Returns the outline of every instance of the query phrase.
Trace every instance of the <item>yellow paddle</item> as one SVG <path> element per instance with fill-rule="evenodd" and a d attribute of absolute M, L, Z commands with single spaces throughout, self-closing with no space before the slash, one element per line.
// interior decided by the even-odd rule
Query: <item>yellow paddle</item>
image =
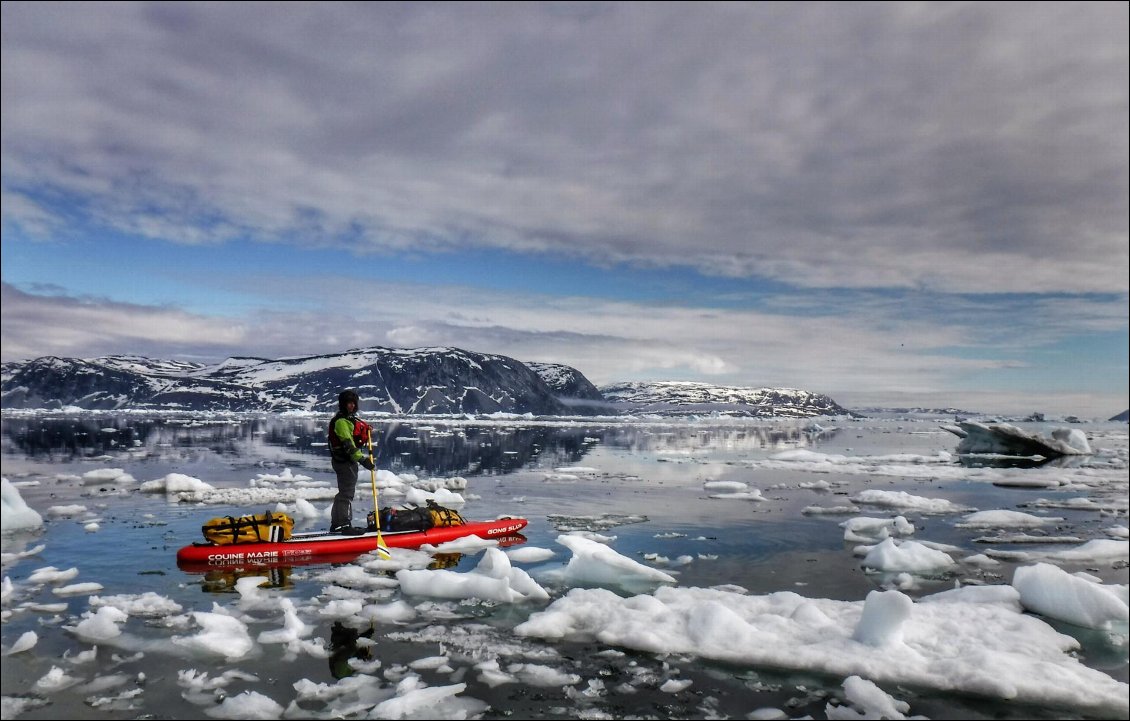
<path fill-rule="evenodd" d="M 380 523 L 380 514 L 375 476 L 375 463 L 373 451 L 372 432 L 371 426 L 368 430 L 368 439 L 369 457 L 371 465 L 371 481 L 373 497 L 374 516 L 377 533 L 377 546 L 376 551 L 381 558 L 385 560 L 391 560 L 391 554 L 382 537 Z"/>

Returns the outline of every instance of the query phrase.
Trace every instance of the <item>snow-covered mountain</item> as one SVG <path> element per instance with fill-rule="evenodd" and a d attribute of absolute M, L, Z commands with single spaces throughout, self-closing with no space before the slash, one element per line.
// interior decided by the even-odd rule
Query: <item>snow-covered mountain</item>
<path fill-rule="evenodd" d="M 606 400 L 616 405 L 625 412 L 666 415 L 694 415 L 714 413 L 721 415 L 747 417 L 803 417 L 845 415 L 851 413 L 827 396 L 797 389 L 721 386 L 697 382 L 662 381 L 658 382 L 627 382 L 603 386 L 599 389 Z"/>
<path fill-rule="evenodd" d="M 213 365 L 121 355 L 90 359 L 43 357 L 28 362 L 4 363 L 0 380 L 0 403 L 5 408 L 54 408 L 266 412 L 295 411 L 333 411 L 339 391 L 353 387 L 362 398 L 361 411 L 399 414 L 486 414 L 495 412 L 542 415 L 613 415 L 627 413 L 675 416 L 713 414 L 756 417 L 806 417 L 849 413 L 826 396 L 794 389 L 746 388 L 683 382 L 623 383 L 598 389 L 577 369 L 560 364 L 529 362 L 454 348 L 397 349 L 370 347 L 340 353 L 272 359 L 237 356 Z"/>
<path fill-rule="evenodd" d="M 544 382 L 560 396 L 585 400 L 600 401 L 604 400 L 599 390 L 583 375 L 578 371 L 570 366 L 559 364 L 526 361 L 525 365 L 538 374 Z"/>
<path fill-rule="evenodd" d="M 561 402 L 570 408 L 572 413 L 587 415 L 614 415 L 619 412 L 616 406 L 608 404 L 597 387 L 578 371 L 570 366 L 558 364 L 538 362 L 525 362 L 553 391 Z"/>
<path fill-rule="evenodd" d="M 73 406 L 89 409 L 158 409 L 247 411 L 334 410 L 338 393 L 345 388 L 354 388 L 362 398 L 361 410 L 400 414 L 531 413 L 537 415 L 573 415 L 586 412 L 584 408 L 567 407 L 538 373 L 516 359 L 449 348 L 398 349 L 371 347 L 341 353 L 276 359 L 231 358 L 212 366 L 125 356 L 85 359 L 46 357 L 22 363 L 4 364 L 0 398 L 4 408 L 55 408 Z M 579 372 L 569 369 L 576 377 L 575 387 L 592 386 Z M 559 369 L 556 375 L 570 375 Z"/>

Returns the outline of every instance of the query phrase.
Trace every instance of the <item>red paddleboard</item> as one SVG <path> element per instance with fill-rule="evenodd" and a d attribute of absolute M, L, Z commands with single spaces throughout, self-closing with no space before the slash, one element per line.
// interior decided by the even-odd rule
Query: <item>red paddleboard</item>
<path fill-rule="evenodd" d="M 349 561 L 363 553 L 376 551 L 377 545 L 377 531 L 371 531 L 361 535 L 346 536 L 325 531 L 297 533 L 284 541 L 218 545 L 207 542 L 200 542 L 181 548 L 177 553 L 177 564 L 182 570 L 195 571 L 250 565 L 298 565 L 315 562 L 327 563 Z M 384 544 L 390 548 L 417 548 L 425 544 L 436 545 L 468 536 L 499 540 L 501 545 L 507 545 L 523 538 L 517 533 L 529 523 L 525 518 L 504 518 L 491 521 L 470 522 L 456 526 L 434 527 L 425 531 L 380 532 Z"/>

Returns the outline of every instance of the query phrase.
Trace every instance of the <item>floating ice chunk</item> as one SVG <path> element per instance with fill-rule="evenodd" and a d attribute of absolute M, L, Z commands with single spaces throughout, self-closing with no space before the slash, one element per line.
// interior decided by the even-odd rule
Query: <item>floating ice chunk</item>
<path fill-rule="evenodd" d="M 225 688 L 231 683 L 236 680 L 255 682 L 260 679 L 249 673 L 233 669 L 225 672 L 217 677 L 210 678 L 208 672 L 199 672 L 195 669 L 177 671 L 177 685 L 186 690 L 181 695 L 189 702 L 197 705 L 208 706 L 215 704 L 217 697 L 217 690 Z"/>
<path fill-rule="evenodd" d="M 313 519 L 320 518 L 323 514 L 311 503 L 307 500 L 302 498 L 297 498 L 295 507 L 294 514 L 301 518 L 309 518 Z"/>
<path fill-rule="evenodd" d="M 521 594 L 528 600 L 548 600 L 550 595 L 523 570 L 513 568 L 507 555 L 497 548 L 488 548 L 475 571 L 489 577 L 507 581 L 513 590 Z"/>
<path fill-rule="evenodd" d="M 379 489 L 389 489 L 394 488 L 398 489 L 404 486 L 406 478 L 393 473 L 390 471 L 379 468 L 376 472 L 376 484 Z"/>
<path fill-rule="evenodd" d="M 859 503 L 915 510 L 922 513 L 949 513 L 970 510 L 945 499 L 917 496 L 900 491 L 887 491 L 870 489 L 862 491 L 850 500 Z"/>
<path fill-rule="evenodd" d="M 1041 554 L 1045 559 L 1056 561 L 1081 562 L 1111 560 L 1130 560 L 1130 543 L 1125 541 L 1109 539 L 1093 539 L 1074 548 Z"/>
<path fill-rule="evenodd" d="M 517 683 L 517 677 L 502 671 L 498 662 L 495 658 L 491 660 L 477 664 L 473 667 L 480 672 L 478 678 L 479 681 L 492 688 L 505 683 Z"/>
<path fill-rule="evenodd" d="M 659 690 L 668 693 L 677 693 L 682 691 L 691 686 L 693 681 L 689 679 L 669 679 L 660 686 Z"/>
<path fill-rule="evenodd" d="M 1126 635 L 1128 620 L 1128 607 L 1124 592 L 1121 598 L 1118 592 L 1106 586 L 1072 575 L 1051 564 L 1040 563 L 1030 566 L 1019 567 L 1015 572 L 1012 585 L 1020 594 L 1020 602 L 1026 609 L 1050 618 L 1058 619 L 1083 627 L 1118 631 Z"/>
<path fill-rule="evenodd" d="M 1061 517 L 1044 517 L 1011 510 L 987 510 L 969 514 L 964 517 L 957 527 L 985 527 L 1008 528 L 1032 528 L 1065 520 Z"/>
<path fill-rule="evenodd" d="M 371 604 L 364 607 L 358 615 L 362 618 L 379 623 L 403 623 L 411 621 L 416 617 L 417 613 L 414 607 L 401 599 L 387 604 Z"/>
<path fill-rule="evenodd" d="M 78 576 L 79 572 L 77 566 L 66 570 L 60 570 L 53 566 L 47 566 L 35 570 L 27 579 L 28 583 L 58 583 L 72 580 Z"/>
<path fill-rule="evenodd" d="M 459 494 L 448 490 L 444 488 L 439 488 L 433 493 L 417 488 L 410 488 L 405 495 L 405 502 L 411 504 L 422 507 L 427 505 L 428 501 L 431 500 L 442 506 L 461 506 L 465 503 L 465 499 Z"/>
<path fill-rule="evenodd" d="M 132 616 L 156 618 L 181 613 L 182 606 L 171 599 L 153 592 L 146 592 L 141 594 L 123 594 L 107 596 L 92 596 L 89 600 L 90 608 L 98 608 L 104 606 L 113 606 Z"/>
<path fill-rule="evenodd" d="M 73 664 L 77 665 L 91 662 L 96 660 L 98 652 L 98 646 L 94 645 L 91 649 L 77 653 L 73 657 L 69 657 L 68 660 Z"/>
<path fill-rule="evenodd" d="M 976 554 L 965 557 L 962 561 L 968 564 L 984 568 L 990 568 L 1000 566 L 1001 562 L 984 554 Z"/>
<path fill-rule="evenodd" d="M 68 675 L 59 667 L 53 666 L 48 673 L 36 681 L 34 685 L 35 690 L 42 693 L 54 693 L 69 687 L 80 682 L 80 679 Z"/>
<path fill-rule="evenodd" d="M 1088 440 L 1084 432 L 1078 429 L 1060 427 L 1052 430 L 1051 433 L 1053 439 L 1062 443 L 1081 454 L 1089 455 L 1093 453 Z"/>
<path fill-rule="evenodd" d="M 746 491 L 723 493 L 714 493 L 709 495 L 709 498 L 715 499 L 732 500 L 745 500 L 761 502 L 768 500 L 763 497 L 762 492 L 758 489 L 754 488 Z"/>
<path fill-rule="evenodd" d="M 544 687 L 556 687 L 571 686 L 578 683 L 583 679 L 578 675 L 549 666 L 529 663 L 517 663 L 508 665 L 507 670 L 518 682 L 531 686 Z"/>
<path fill-rule="evenodd" d="M 231 616 L 210 612 L 195 612 L 191 614 L 203 631 L 193 636 L 173 636 L 170 642 L 195 652 L 203 654 L 221 656 L 229 660 L 233 660 L 243 657 L 253 649 L 254 643 L 250 637 L 246 625 L 241 621 Z"/>
<path fill-rule="evenodd" d="M 857 676 L 849 676 L 843 683 L 845 698 L 851 706 L 834 706 L 830 704 L 826 707 L 826 716 L 831 721 L 854 721 L 858 719 L 881 719 L 902 720 L 908 718 L 904 715 L 911 709 L 905 701 L 897 700 L 883 691 L 875 683 Z"/>
<path fill-rule="evenodd" d="M 851 542 L 861 542 L 883 540 L 893 535 L 898 536 L 912 535 L 915 531 L 915 526 L 902 516 L 897 516 L 891 519 L 860 517 L 850 519 L 839 524 L 844 530 L 844 540 Z"/>
<path fill-rule="evenodd" d="M 431 656 L 422 658 L 409 662 L 408 667 L 415 671 L 430 670 L 442 673 L 450 673 L 454 670 L 450 665 L 450 659 L 446 656 Z"/>
<path fill-rule="evenodd" d="M 85 582 L 52 589 L 53 594 L 63 596 L 89 594 L 96 593 L 104 589 L 102 584 L 95 582 Z"/>
<path fill-rule="evenodd" d="M 7 719 L 13 719 L 30 709 L 50 704 L 50 700 L 41 698 L 13 696 L 4 695 L 0 700 L 0 717 Z"/>
<path fill-rule="evenodd" d="M 295 475 L 289 467 L 285 467 L 281 473 L 277 474 L 258 474 L 255 479 L 250 480 L 250 486 L 254 486 L 263 484 L 268 485 L 272 485 L 278 483 L 298 483 L 313 480 L 310 476 L 300 474 Z"/>
<path fill-rule="evenodd" d="M 457 695 L 465 690 L 467 684 L 461 683 L 447 686 L 429 687 L 423 686 L 414 675 L 401 680 L 397 688 L 397 696 L 377 704 L 368 715 L 373 718 L 390 719 L 421 718 L 471 718 L 488 708 L 487 704 L 474 699 L 456 699 Z"/>
<path fill-rule="evenodd" d="M 27 631 L 21 635 L 11 647 L 3 652 L 3 655 L 11 655 L 23 652 L 34 648 L 38 641 L 38 635 L 33 631 Z"/>
<path fill-rule="evenodd" d="M 297 641 L 301 638 L 309 635 L 313 630 L 299 618 L 293 603 L 290 598 L 284 598 L 279 601 L 284 614 L 283 628 L 270 631 L 261 632 L 257 639 L 261 643 L 267 644 L 276 643 L 288 643 Z"/>
<path fill-rule="evenodd" d="M 549 575 L 566 583 L 605 586 L 617 586 L 645 584 L 675 583 L 676 579 L 669 574 L 645 565 L 622 555 L 605 545 L 581 536 L 564 534 L 557 537 L 557 542 L 567 547 L 574 554 L 566 567 Z"/>
<path fill-rule="evenodd" d="M 527 563 L 535 563 L 547 560 L 555 555 L 554 550 L 532 546 L 522 546 L 517 548 L 511 549 L 505 552 L 512 562 Z"/>
<path fill-rule="evenodd" d="M 175 493 L 212 491 L 216 489 L 213 486 L 199 479 L 179 473 L 170 473 L 162 478 L 142 483 L 140 487 L 141 492 L 174 494 Z"/>
<path fill-rule="evenodd" d="M 437 545 L 427 544 L 420 545 L 420 549 L 430 554 L 439 553 L 466 553 L 473 554 L 485 548 L 498 548 L 498 539 L 489 539 L 471 535 L 461 537 Z"/>
<path fill-rule="evenodd" d="M 498 548 L 487 548 L 478 566 L 471 572 L 459 573 L 442 569 L 406 570 L 397 571 L 396 577 L 404 593 L 411 595 L 461 599 L 470 597 L 507 603 L 512 603 L 530 600 L 548 600 L 550 595 L 524 571 L 512 567 L 507 556 Z"/>
<path fill-rule="evenodd" d="M 81 478 L 84 485 L 108 484 L 113 483 L 119 484 L 136 483 L 137 481 L 134 477 L 120 468 L 104 468 L 92 470 L 82 474 Z"/>
<path fill-rule="evenodd" d="M 316 611 L 319 616 L 330 618 L 337 618 L 341 619 L 353 617 L 360 613 L 363 607 L 363 601 L 359 599 L 338 599 L 330 601 Z"/>
<path fill-rule="evenodd" d="M 933 549 L 914 541 L 906 541 L 897 546 L 893 538 L 888 538 L 868 551 L 862 563 L 864 567 L 886 572 L 903 571 L 915 573 L 929 573 L 944 570 L 954 565 L 953 559 L 944 552 Z"/>
<path fill-rule="evenodd" d="M 797 485 L 799 488 L 819 491 L 826 491 L 831 490 L 832 484 L 824 480 L 812 482 L 803 482 Z"/>
<path fill-rule="evenodd" d="M 266 576 L 244 576 L 236 580 L 235 587 L 236 592 L 240 595 L 240 605 L 246 607 L 255 606 L 259 604 L 269 596 L 259 587 L 263 585 L 270 583 L 270 579 Z"/>
<path fill-rule="evenodd" d="M 270 698 L 260 693 L 253 691 L 246 691 L 237 695 L 225 697 L 222 703 L 204 710 L 207 715 L 214 718 L 229 719 L 279 719 L 283 717 L 284 707 Z"/>
<path fill-rule="evenodd" d="M 0 482 L 0 531 L 6 533 L 43 527 L 43 517 L 37 512 L 28 506 L 15 486 L 5 477 Z"/>
<path fill-rule="evenodd" d="M 92 614 L 87 612 L 82 620 L 75 627 L 64 627 L 81 640 L 90 643 L 98 643 L 121 635 L 120 625 L 130 618 L 127 613 L 113 606 L 104 606 L 99 608 Z"/>

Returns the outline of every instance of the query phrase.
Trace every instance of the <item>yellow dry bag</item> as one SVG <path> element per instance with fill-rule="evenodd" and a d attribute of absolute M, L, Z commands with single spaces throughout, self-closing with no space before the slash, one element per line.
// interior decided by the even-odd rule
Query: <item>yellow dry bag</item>
<path fill-rule="evenodd" d="M 285 513 L 273 513 L 268 511 L 263 514 L 237 517 L 229 516 L 214 518 L 205 523 L 202 527 L 203 534 L 208 541 L 218 545 L 223 545 L 239 543 L 276 542 L 290 538 L 295 521 Z"/>

